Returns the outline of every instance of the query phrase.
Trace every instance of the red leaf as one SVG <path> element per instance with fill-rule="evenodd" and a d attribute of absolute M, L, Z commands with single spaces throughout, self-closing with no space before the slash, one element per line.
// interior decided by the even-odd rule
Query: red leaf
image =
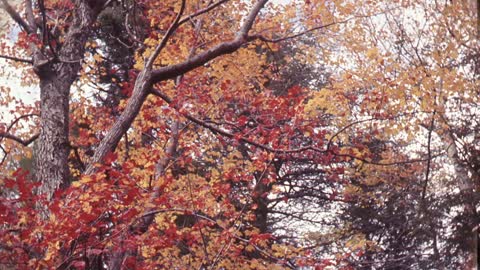
<path fill-rule="evenodd" d="M 91 249 L 90 248 L 89 253 L 93 255 L 98 255 L 104 252 L 103 251 L 102 249 Z"/>
<path fill-rule="evenodd" d="M 78 269 L 85 269 L 86 263 L 85 265 L 85 261 L 74 261 L 72 262 L 72 266 L 73 266 Z"/>

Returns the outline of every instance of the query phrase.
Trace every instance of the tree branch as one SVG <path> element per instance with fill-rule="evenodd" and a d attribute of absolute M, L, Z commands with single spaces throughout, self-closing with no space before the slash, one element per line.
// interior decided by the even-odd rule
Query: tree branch
<path fill-rule="evenodd" d="M 199 10 L 194 13 L 187 16 L 186 16 L 180 20 L 178 24 L 181 25 L 186 22 L 190 21 L 192 19 L 209 11 L 210 11 L 224 3 L 225 3 L 231 0 L 221 0 L 208 6 L 204 8 Z"/>
<path fill-rule="evenodd" d="M 427 164 L 426 169 L 425 178 L 422 190 L 422 200 L 424 200 L 426 195 L 429 179 L 430 172 L 431 168 L 431 160 L 432 154 L 431 147 L 432 135 L 434 128 L 436 111 L 434 109 L 431 121 L 430 126 L 428 129 L 427 142 Z"/>
<path fill-rule="evenodd" d="M 348 22 L 354 19 L 361 18 L 376 16 L 382 14 L 384 14 L 384 12 L 380 12 L 382 13 L 378 13 L 370 15 L 356 15 L 341 21 L 334 21 L 330 23 L 323 25 L 317 26 L 306 30 L 296 34 L 294 34 L 287 36 L 274 39 L 267 38 L 259 34 L 250 36 L 249 35 L 249 39 L 257 39 L 265 42 L 272 43 L 276 43 L 291 39 L 293 39 L 315 31 L 330 27 L 331 26 L 338 24 L 343 24 Z"/>
<path fill-rule="evenodd" d="M 15 22 L 23 28 L 29 34 L 34 32 L 34 28 L 33 30 L 31 27 L 19 14 L 8 2 L 7 0 L 1 0 L 2 4 L 3 4 L 1 8 L 3 8 Z"/>
<path fill-rule="evenodd" d="M 155 49 L 153 53 L 150 57 L 146 64 L 146 68 L 150 68 L 152 67 L 154 62 L 162 50 L 165 46 L 168 40 L 178 27 L 179 25 L 179 21 L 183 13 L 185 8 L 186 0 L 182 0 L 180 9 L 174 21 L 170 26 L 160 42 Z"/>
<path fill-rule="evenodd" d="M 29 59 L 27 59 L 16 57 L 4 55 L 0 55 L 0 59 L 1 58 L 14 61 L 19 62 L 31 64 L 33 64 L 33 60 Z"/>
<path fill-rule="evenodd" d="M 349 154 L 340 154 L 330 148 L 330 143 L 326 149 L 319 148 L 312 145 L 291 149 L 277 149 L 267 145 L 259 143 L 243 136 L 239 138 L 233 132 L 219 128 L 193 116 L 187 113 L 182 113 L 183 116 L 194 123 L 204 127 L 217 134 L 233 139 L 237 138 L 241 142 L 254 146 L 269 152 L 280 154 L 293 154 L 308 151 L 312 151 L 325 154 L 329 153 L 335 156 L 349 158 L 358 160 L 368 164 L 384 166 L 391 166 L 421 162 L 427 161 L 428 159 L 415 159 L 403 161 L 385 162 L 375 162 L 365 158 Z M 156 89 L 152 89 L 151 93 L 161 98 L 166 102 L 170 104 L 172 103 L 172 99 L 167 96 Z M 431 159 L 439 156 L 440 154 L 432 155 L 429 159 Z M 179 110 L 179 105 L 173 105 L 174 109 Z M 370 122 L 372 119 L 368 119 Z"/>
<path fill-rule="evenodd" d="M 39 134 L 35 135 L 31 138 L 27 140 L 22 139 L 17 136 L 10 134 L 10 130 L 22 119 L 34 116 L 39 116 L 39 115 L 35 113 L 30 113 L 32 114 L 25 114 L 20 116 L 16 118 L 10 123 L 5 132 L 0 132 L 0 142 L 2 141 L 1 139 L 5 138 L 13 140 L 18 142 L 24 145 L 25 146 L 27 146 L 32 142 L 38 138 Z"/>
<path fill-rule="evenodd" d="M 26 140 L 24 140 L 19 137 L 8 133 L 0 132 L 0 138 L 3 138 L 10 139 L 19 143 L 25 146 L 27 146 L 34 141 L 39 137 L 39 134 L 36 134 L 30 138 Z"/>
<path fill-rule="evenodd" d="M 1 164 L 2 166 L 5 161 L 7 157 L 8 153 L 2 145 L 0 145 L 0 148 L 2 151 L 4 153 L 2 158 L 0 162 L 0 166 Z"/>
<path fill-rule="evenodd" d="M 224 42 L 197 55 L 192 57 L 181 63 L 161 68 L 153 71 L 152 74 L 152 84 L 176 77 L 203 65 L 211 60 L 223 55 L 235 52 L 237 50 L 248 41 L 248 32 L 252 27 L 255 19 L 268 0 L 259 0 L 254 6 L 246 18 L 236 36 L 233 40 Z"/>

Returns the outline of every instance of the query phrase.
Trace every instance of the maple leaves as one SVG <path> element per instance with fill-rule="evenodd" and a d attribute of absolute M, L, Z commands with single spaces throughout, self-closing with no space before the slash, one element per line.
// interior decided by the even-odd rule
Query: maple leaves
<path fill-rule="evenodd" d="M 1 166 L 5 169 L 0 200 L 0 262 L 12 267 L 74 269 L 136 269 L 169 268 L 280 269 L 302 267 L 351 269 L 374 260 L 375 267 L 388 268 L 391 260 L 424 267 L 457 266 L 462 260 L 439 259 L 456 236 L 448 231 L 442 222 L 472 226 L 471 216 L 450 217 L 454 208 L 475 209 L 474 181 L 462 184 L 472 199 L 468 203 L 460 200 L 454 179 L 441 164 L 451 159 L 457 175 L 471 181 L 477 173 L 477 126 L 475 120 L 477 99 L 474 51 L 475 37 L 471 19 L 463 9 L 456 14 L 453 3 L 442 8 L 428 3 L 381 3 L 365 1 L 356 5 L 339 1 L 293 1 L 284 5 L 221 0 L 216 2 L 192 1 L 110 1 L 84 6 L 82 1 L 46 1 L 44 5 L 13 18 L 24 28 L 18 36 L 16 53 L 45 53 L 50 72 L 38 74 L 42 92 L 41 139 L 38 150 L 19 148 L 12 140 L 27 145 L 36 128 L 19 125 L 20 119 L 0 126 L 1 146 L 8 158 Z M 68 175 L 60 188 L 43 175 L 51 160 L 37 155 L 46 148 L 55 160 L 57 151 L 64 151 Z M 67 117 L 62 126 L 46 125 L 58 115 L 46 116 L 56 108 L 48 96 L 57 88 L 62 90 L 63 111 Z M 31 157 L 38 160 L 32 174 L 16 169 L 29 163 Z M 27 117 L 36 111 L 18 102 L 15 111 Z M 60 135 L 66 141 L 53 140 L 52 148 L 44 147 L 45 140 Z M 422 19 L 398 16 L 423 11 Z M 2 105 L 16 101 L 9 94 L 1 97 Z M 43 29 L 29 20 L 36 16 L 41 18 Z M 427 258 L 416 256 L 427 251 L 434 255 Z M 59 87 L 44 88 L 53 80 Z M 80 14 L 89 19 L 79 25 Z M 5 54 L 14 50 L 5 45 Z M 450 254 L 461 255 L 454 248 Z"/>

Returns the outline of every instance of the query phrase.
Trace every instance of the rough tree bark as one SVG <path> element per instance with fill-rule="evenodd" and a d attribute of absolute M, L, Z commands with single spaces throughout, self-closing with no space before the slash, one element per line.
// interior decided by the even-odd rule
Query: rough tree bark
<path fill-rule="evenodd" d="M 85 43 L 89 37 L 91 28 L 106 1 L 74 1 L 75 9 L 72 20 L 60 49 L 56 53 L 50 44 L 51 36 L 47 29 L 43 29 L 46 25 L 45 8 L 42 1 L 38 3 L 43 20 L 42 27 L 34 21 L 32 1 L 26 1 L 26 14 L 27 20 L 23 19 L 6 0 L 2 0 L 2 6 L 14 21 L 18 23 L 28 34 L 40 35 L 42 42 L 42 47 L 40 48 L 32 44 L 30 46 L 34 70 L 40 81 L 40 101 L 41 106 L 40 125 L 40 133 L 35 151 L 35 167 L 34 178 L 42 183 L 38 191 L 50 199 L 57 188 L 61 186 L 68 186 L 69 176 L 68 157 L 70 149 L 69 144 L 69 103 L 70 87 L 76 79 L 81 68 L 81 61 L 85 51 Z"/>
<path fill-rule="evenodd" d="M 38 2 L 42 23 L 37 23 L 34 18 L 32 1 L 26 0 L 26 20 L 13 8 L 7 0 L 1 0 L 2 7 L 19 26 L 30 35 L 39 35 L 42 41 L 41 47 L 30 43 L 33 68 L 40 81 L 40 101 L 41 106 L 40 125 L 40 133 L 35 150 L 35 167 L 34 178 L 41 183 L 38 192 L 46 195 L 47 199 L 51 198 L 56 189 L 69 184 L 69 176 L 68 157 L 70 149 L 69 144 L 69 101 L 70 87 L 77 78 L 85 50 L 85 44 L 90 35 L 91 28 L 106 1 L 86 1 L 78 0 L 74 1 L 74 11 L 70 25 L 59 50 L 57 51 L 51 47 L 52 37 L 48 29 L 41 29 L 46 27 L 46 15 L 42 0 Z"/>
<path fill-rule="evenodd" d="M 75 10 L 73 20 L 65 37 L 65 41 L 57 55 L 48 55 L 44 57 L 34 57 L 35 70 L 40 80 L 41 113 L 40 128 L 40 136 L 37 144 L 35 166 L 35 178 L 43 183 L 40 187 L 40 192 L 46 194 L 49 199 L 59 186 L 69 186 L 69 176 L 68 157 L 70 150 L 68 137 L 69 133 L 69 103 L 70 87 L 76 79 L 81 68 L 81 61 L 85 51 L 85 45 L 90 35 L 91 28 L 105 1 L 75 1 Z M 35 52 L 39 54 L 43 52 Z"/>

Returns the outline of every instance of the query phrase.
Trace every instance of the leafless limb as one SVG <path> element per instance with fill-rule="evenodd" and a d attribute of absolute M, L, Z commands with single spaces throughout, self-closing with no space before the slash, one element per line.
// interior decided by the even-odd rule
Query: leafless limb
<path fill-rule="evenodd" d="M 0 145 L 0 149 L 2 150 L 3 154 L 2 160 L 0 161 L 0 165 L 3 165 L 4 162 L 7 157 L 8 153 L 2 145 Z"/>
<path fill-rule="evenodd" d="M 1 0 L 2 5 L 1 8 L 5 10 L 13 20 L 25 30 L 29 34 L 34 32 L 34 30 L 19 14 L 9 3 L 7 0 Z"/>
<path fill-rule="evenodd" d="M 219 1 L 214 3 L 204 8 L 197 11 L 192 14 L 186 16 L 179 21 L 179 25 L 181 25 L 186 22 L 198 16 L 210 11 L 224 3 L 228 2 L 230 0 L 221 0 Z"/>
<path fill-rule="evenodd" d="M 31 64 L 33 64 L 33 60 L 29 59 L 27 59 L 16 57 L 4 55 L 0 55 L 0 59 L 1 58 L 14 61 L 19 62 Z"/>
<path fill-rule="evenodd" d="M 378 13 L 370 15 L 356 15 L 341 21 L 334 21 L 330 23 L 314 27 L 298 33 L 283 37 L 273 39 L 267 38 L 259 34 L 250 36 L 248 38 L 253 40 L 256 39 L 266 42 L 271 43 L 276 43 L 291 39 L 297 38 L 299 37 L 307 34 L 313 32 L 330 27 L 331 26 L 339 24 L 343 24 L 355 19 L 362 18 L 377 16 L 377 15 L 384 14 L 384 12 L 380 13 Z"/>
<path fill-rule="evenodd" d="M 40 115 L 36 113 L 33 113 L 29 114 L 25 114 L 18 117 L 13 120 L 7 128 L 6 132 L 9 132 L 13 127 L 15 125 L 21 120 L 25 118 L 34 117 L 32 116 L 40 117 Z"/>
<path fill-rule="evenodd" d="M 140 47 L 142 47 L 144 46 L 142 41 L 138 39 L 136 35 L 132 32 L 129 26 L 129 15 L 128 10 L 125 17 L 125 19 L 124 23 L 126 31 L 129 37 L 134 41 L 140 45 Z M 135 3 L 134 4 L 135 6 Z M 135 14 L 134 15 L 135 17 Z"/>
<path fill-rule="evenodd" d="M 30 114 L 28 114 L 22 115 L 14 119 L 7 128 L 5 132 L 0 132 L 0 142 L 1 142 L 3 138 L 10 139 L 15 141 L 25 146 L 27 146 L 38 138 L 39 134 L 37 134 L 33 136 L 29 139 L 25 140 L 19 137 L 12 134 L 10 134 L 10 130 L 22 119 L 34 116 L 39 116 L 38 114 L 34 113 Z"/>

